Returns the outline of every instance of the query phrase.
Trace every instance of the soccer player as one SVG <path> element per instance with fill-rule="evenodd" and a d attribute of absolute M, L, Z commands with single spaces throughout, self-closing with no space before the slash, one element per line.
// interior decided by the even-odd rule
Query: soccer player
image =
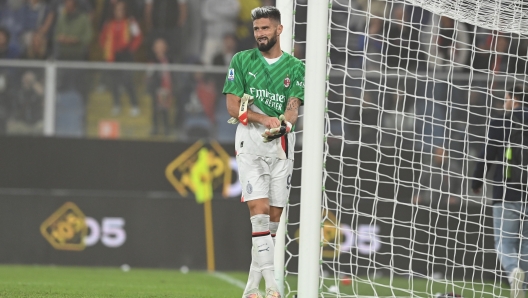
<path fill-rule="evenodd" d="M 252 227 L 252 261 L 247 285 L 243 297 L 248 298 L 260 298 L 259 287 L 261 277 L 264 277 L 266 288 L 266 298 L 281 298 L 274 277 L 274 236 L 278 228 L 280 217 L 289 197 L 291 176 L 293 168 L 293 152 L 295 141 L 294 134 L 289 134 L 297 120 L 299 107 L 304 103 L 304 63 L 281 50 L 279 37 L 283 29 L 280 20 L 280 12 L 276 7 L 266 6 L 252 9 L 253 29 L 258 48 L 237 53 L 231 61 L 223 91 L 227 98 L 227 108 L 231 116 L 239 120 L 235 141 L 236 156 L 239 169 L 239 176 L 242 187 L 242 201 L 248 205 Z M 247 102 L 250 98 L 254 103 L 247 108 Z"/>
<path fill-rule="evenodd" d="M 526 146 L 527 140 L 523 140 L 524 132 L 523 127 L 528 124 L 528 113 L 526 89 L 521 85 L 507 90 L 504 103 L 505 114 L 499 118 L 492 119 L 489 124 L 486 143 L 481 152 L 473 174 L 472 188 L 475 193 L 480 193 L 488 170 L 495 163 L 493 198 L 493 220 L 495 247 L 502 266 L 508 275 L 511 290 L 510 292 L 511 298 L 525 298 L 526 273 L 528 269 L 528 210 L 526 206 L 527 195 L 526 190 L 525 173 L 519 173 L 520 165 L 525 163 L 517 163 L 523 159 L 524 149 L 519 150 L 521 145 Z"/>

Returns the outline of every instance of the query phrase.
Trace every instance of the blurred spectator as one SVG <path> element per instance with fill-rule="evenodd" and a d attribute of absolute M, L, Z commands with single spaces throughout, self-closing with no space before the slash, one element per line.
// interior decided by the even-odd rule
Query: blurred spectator
<path fill-rule="evenodd" d="M 70 89 L 62 91 L 57 94 L 55 109 L 55 136 L 60 137 L 81 137 L 84 135 L 85 127 L 85 107 L 84 100 L 77 91 Z"/>
<path fill-rule="evenodd" d="M 432 19 L 430 24 L 423 28 L 421 43 L 424 51 L 429 54 L 428 58 L 429 70 L 438 72 L 450 70 L 451 66 L 455 68 L 450 71 L 459 71 L 467 65 L 470 54 L 470 39 L 466 24 L 444 16 L 442 17 L 435 15 Z"/>
<path fill-rule="evenodd" d="M 427 73 L 435 78 L 427 80 L 424 88 L 425 94 L 419 96 L 415 106 L 416 120 L 416 134 L 423 140 L 416 145 L 423 146 L 425 151 L 432 152 L 434 147 L 444 147 L 445 136 L 450 135 L 451 122 L 445 121 L 449 118 L 461 117 L 457 113 L 464 111 L 457 108 L 467 100 L 467 95 L 461 87 L 463 83 L 452 76 L 468 68 L 468 62 L 471 51 L 469 33 L 466 24 L 454 20 L 447 17 L 434 15 L 429 25 L 423 26 L 422 41 L 422 47 L 428 55 L 427 62 Z M 418 85 L 424 84 L 422 80 L 417 80 Z"/>
<path fill-rule="evenodd" d="M 490 37 L 492 34 L 492 30 L 476 26 L 474 32 L 473 41 L 473 45 L 476 49 L 474 50 L 478 51 L 482 51 L 490 48 L 490 44 L 491 40 Z"/>
<path fill-rule="evenodd" d="M 510 56 L 509 53 L 511 42 L 509 38 L 498 33 L 487 30 L 484 34 L 477 34 L 475 38 L 475 52 L 471 59 L 471 64 L 476 74 L 480 72 L 487 75 L 492 74 L 500 74 L 515 73 L 518 66 L 517 60 L 514 56 Z M 478 105 L 486 105 L 487 97 L 489 90 L 496 90 L 496 86 L 492 86 L 498 83 L 496 80 L 485 79 L 481 77 L 475 77 L 471 83 L 472 87 L 470 101 L 471 105 L 474 107 Z M 522 65 L 524 63 L 518 63 Z"/>
<path fill-rule="evenodd" d="M 253 24 L 251 16 L 251 10 L 257 7 L 263 6 L 261 0 L 238 0 L 239 4 L 238 25 L 236 31 L 237 38 L 239 42 L 239 50 L 246 50 L 252 48 L 254 48 L 256 44 L 253 33 Z"/>
<path fill-rule="evenodd" d="M 48 35 L 51 23 L 46 22 L 47 17 L 49 13 L 49 5 L 43 0 L 27 0 L 22 9 L 22 18 L 23 28 L 20 37 L 22 52 L 26 53 L 28 49 L 31 45 L 34 33 L 38 33 L 44 35 L 46 39 L 48 38 L 47 33 Z M 47 41 L 45 45 L 48 45 Z"/>
<path fill-rule="evenodd" d="M 14 116 L 15 124 L 13 129 L 18 133 L 35 134 L 42 134 L 42 129 L 44 90 L 44 86 L 37 78 L 35 72 L 31 71 L 26 71 L 22 76 L 20 88 L 18 90 L 14 98 L 12 114 Z"/>
<path fill-rule="evenodd" d="M 409 5 L 407 3 L 406 8 L 406 15 L 410 15 L 409 20 L 410 21 L 412 26 L 413 26 L 417 29 L 420 30 L 422 25 L 427 25 L 430 21 L 430 20 L 432 13 L 428 11 L 421 7 L 417 6 Z"/>
<path fill-rule="evenodd" d="M 189 99 L 185 107 L 184 130 L 189 138 L 197 139 L 210 136 L 213 132 L 216 118 L 215 109 L 216 99 L 218 95 L 218 91 L 216 87 L 214 76 L 201 72 L 197 72 L 193 74 L 194 84 L 190 94 Z"/>
<path fill-rule="evenodd" d="M 229 34 L 235 34 L 236 30 L 236 19 L 240 9 L 240 6 L 237 0 L 205 0 L 202 9 L 202 17 L 205 27 L 205 32 L 202 56 L 202 62 L 206 65 L 211 65 L 216 54 L 222 51 L 223 37 Z"/>
<path fill-rule="evenodd" d="M 170 55 L 173 60 L 177 63 L 181 61 L 185 42 L 184 33 L 184 27 L 187 23 L 188 13 L 187 0 L 145 0 L 145 21 L 148 39 L 149 48 L 157 38 L 162 38 L 168 41 Z"/>
<path fill-rule="evenodd" d="M 359 39 L 359 48 L 362 49 L 365 63 L 364 68 L 367 71 L 381 71 L 382 52 L 383 28 L 383 20 L 379 18 L 375 17 L 371 17 L 368 28 L 368 33 L 363 35 L 363 38 Z M 359 64 L 356 68 L 360 68 Z M 353 67 L 356 65 L 352 65 Z"/>
<path fill-rule="evenodd" d="M 0 59 L 13 59 L 18 58 L 19 55 L 18 48 L 10 43 L 10 33 L 5 29 L 0 27 Z"/>
<path fill-rule="evenodd" d="M 226 34 L 225 36 L 224 34 L 223 42 L 222 51 L 217 53 L 214 57 L 212 63 L 217 66 L 225 66 L 229 65 L 234 55 L 237 51 L 237 42 L 236 38 L 234 34 Z"/>
<path fill-rule="evenodd" d="M 234 55 L 237 51 L 237 42 L 235 34 L 226 34 L 223 39 L 223 43 L 222 52 L 217 53 L 213 60 L 213 65 L 220 66 L 228 66 L 230 63 Z M 211 76 L 215 77 L 215 86 L 223 86 L 225 79 L 225 74 L 215 74 Z M 216 114 L 221 113 L 225 110 L 227 113 L 226 105 L 222 104 L 221 106 L 215 108 Z M 218 116 L 222 118 L 222 115 Z"/>
<path fill-rule="evenodd" d="M 38 117 L 42 117 L 42 104 L 44 88 L 42 84 L 42 80 L 45 70 L 43 67 L 34 67 L 32 68 L 24 68 L 21 78 L 21 87 L 17 86 L 18 94 L 17 104 L 12 104 L 19 114 L 24 116 L 26 120 L 18 119 L 24 123 L 20 129 L 25 129 L 26 133 L 42 134 L 42 123 L 38 120 L 29 120 Z M 28 35 L 27 37 L 31 38 L 30 42 L 25 52 L 22 56 L 23 59 L 36 60 L 45 60 L 48 58 L 47 51 L 47 41 L 43 34 L 35 32 Z M 64 80 L 70 84 L 76 84 L 74 88 L 85 83 L 82 76 L 83 72 L 73 70 L 68 70 L 64 74 L 61 69 L 59 79 Z M 65 79 L 69 75 L 73 75 L 78 76 L 75 78 Z M 80 80 L 80 82 L 75 83 L 75 79 Z"/>
<path fill-rule="evenodd" d="M 95 6 L 96 16 L 94 16 L 94 22 L 99 30 L 103 27 L 105 23 L 113 18 L 115 6 L 120 0 L 106 0 L 101 2 L 97 2 Z M 132 0 L 126 1 L 128 13 L 131 17 L 137 20 L 142 20 L 143 16 L 142 10 L 144 2 L 144 0 Z"/>
<path fill-rule="evenodd" d="M 76 61 L 88 60 L 88 46 L 92 38 L 92 26 L 88 14 L 78 9 L 77 4 L 79 0 L 65 0 L 63 8 L 59 15 L 55 28 L 54 41 L 55 39 L 54 54 L 57 60 Z M 68 91 L 74 93 L 80 93 L 75 96 L 86 100 L 89 87 L 86 81 L 86 71 L 82 69 L 63 69 L 58 70 L 57 76 L 58 78 L 58 91 L 63 92 Z"/>
<path fill-rule="evenodd" d="M 100 44 L 104 51 L 105 60 L 109 62 L 130 62 L 134 61 L 133 53 L 140 47 L 142 40 L 142 36 L 140 28 L 137 22 L 128 15 L 126 1 L 118 1 L 114 8 L 114 15 L 113 19 L 105 23 L 99 39 Z M 111 82 L 110 83 L 112 89 L 114 105 L 113 112 L 115 115 L 120 113 L 121 108 L 119 89 L 122 85 L 130 97 L 132 107 L 130 111 L 131 116 L 137 116 L 139 112 L 138 102 L 131 71 L 115 70 L 110 75 Z"/>
<path fill-rule="evenodd" d="M 66 0 L 49 0 L 49 9 L 44 21 L 40 29 L 41 33 L 47 35 L 48 40 L 54 40 L 56 28 L 58 20 L 64 12 L 66 5 Z M 92 9 L 89 0 L 76 0 L 75 2 L 76 10 L 81 14 L 86 16 L 90 21 Z M 48 44 L 50 52 L 54 52 L 56 45 L 53 41 Z"/>
<path fill-rule="evenodd" d="M 25 0 L 8 0 L 0 4 L 0 27 L 4 28 L 9 34 L 9 46 L 12 52 L 15 53 L 18 58 L 18 54 L 22 52 L 22 45 L 21 41 L 22 35 L 24 31 L 24 11 L 23 7 Z"/>
<path fill-rule="evenodd" d="M 203 37 L 204 25 L 202 19 L 202 8 L 204 0 L 193 0 L 188 2 L 188 20 L 186 26 L 185 50 L 182 54 L 182 58 L 180 62 L 185 61 L 191 59 L 188 57 L 193 57 L 192 59 L 199 60 L 203 47 Z"/>
<path fill-rule="evenodd" d="M 385 63 L 386 67 L 394 69 L 397 68 L 402 68 L 409 71 L 417 71 L 418 64 L 420 43 L 419 42 L 419 30 L 409 25 L 409 15 L 405 13 L 403 4 L 393 7 L 391 21 L 387 22 L 385 26 L 386 38 L 387 42 L 383 44 L 383 53 L 386 59 Z"/>
<path fill-rule="evenodd" d="M 460 163 L 450 157 L 448 151 L 440 147 L 436 147 L 431 155 L 426 154 L 422 154 L 422 159 L 420 162 L 419 175 L 419 186 L 414 188 L 415 195 L 412 202 L 438 208 L 445 208 L 446 205 L 458 204 L 461 202 L 463 185 L 462 177 L 462 168 Z"/>
<path fill-rule="evenodd" d="M 477 45 L 476 52 L 473 58 L 472 65 L 475 70 L 481 70 L 487 73 L 491 72 L 494 73 L 500 73 L 504 74 L 510 72 L 509 67 L 516 67 L 512 62 L 510 65 L 509 50 L 510 44 L 511 42 L 508 37 L 497 34 L 490 34 L 486 40 L 481 44 Z"/>
<path fill-rule="evenodd" d="M 58 19 L 55 17 L 59 16 L 64 9 L 66 5 L 66 0 L 48 0 L 49 6 L 49 12 L 47 17 L 52 19 L 52 22 L 54 22 Z M 92 16 L 93 9 L 91 0 L 76 0 L 76 6 L 79 11 L 86 14 L 91 18 Z M 46 20 L 45 22 L 47 22 L 47 19 Z M 51 13 L 51 17 L 50 16 Z"/>
<path fill-rule="evenodd" d="M 385 94 L 378 99 L 382 101 L 381 105 L 383 110 L 403 112 L 414 106 L 414 99 L 416 95 L 415 80 L 410 79 L 405 75 L 403 75 L 405 71 L 414 72 L 418 71 L 419 61 L 419 31 L 415 28 L 408 25 L 410 15 L 406 14 L 404 5 L 396 5 L 392 7 L 392 15 L 390 21 L 385 22 L 384 27 L 384 43 L 382 43 L 382 62 L 388 72 L 398 71 L 401 75 L 385 77 L 380 83 Z M 383 125 L 388 128 L 396 128 L 398 125 L 396 119 L 396 113 L 389 112 L 382 115 Z M 392 143 L 393 134 L 389 134 L 384 140 Z"/>
<path fill-rule="evenodd" d="M 9 83 L 11 78 L 9 69 L 5 68 L 0 68 L 0 134 L 5 134 L 7 131 L 7 122 L 9 114 L 10 106 L 10 92 L 12 84 Z M 0 27 L 0 59 L 12 59 L 17 57 L 17 53 L 15 49 L 9 44 L 10 35 L 8 31 Z"/>
<path fill-rule="evenodd" d="M 526 74 L 528 70 L 527 66 L 528 52 L 528 39 L 523 38 L 516 34 L 510 34 L 510 37 L 505 36 L 508 40 L 508 50 L 505 52 L 509 54 L 509 60 L 508 58 L 510 64 L 508 68 L 508 72 L 514 74 Z"/>
<path fill-rule="evenodd" d="M 357 66 L 363 59 L 360 52 L 357 52 L 357 46 L 360 42 L 361 36 L 357 34 L 353 32 L 360 32 L 365 30 L 366 19 L 364 14 L 356 14 L 351 12 L 356 11 L 361 11 L 361 7 L 356 1 L 340 0 L 332 0 L 332 10 L 330 26 L 330 41 L 332 45 L 330 49 L 330 58 L 333 64 L 342 67 L 353 66 Z"/>
<path fill-rule="evenodd" d="M 24 24 L 24 29 L 26 33 L 37 32 L 41 34 L 46 35 L 50 29 L 50 25 L 46 21 L 47 16 L 49 15 L 50 7 L 44 0 L 28 0 L 24 6 L 24 16 L 23 20 Z M 27 41 L 31 40 L 28 37 Z M 26 45 L 30 45 L 27 42 Z"/>
<path fill-rule="evenodd" d="M 0 135 L 6 133 L 7 127 L 7 121 L 9 113 L 10 105 L 10 90 L 12 86 L 10 83 L 9 69 L 4 67 L 0 67 Z M 6 54 L 8 46 L 8 35 L 7 31 L 0 29 L 0 59 L 7 58 Z"/>
<path fill-rule="evenodd" d="M 87 60 L 87 49 L 92 37 L 92 28 L 89 17 L 88 15 L 77 8 L 77 0 L 65 0 L 63 9 L 58 18 L 55 30 L 56 53 L 55 55 L 58 60 Z"/>
<path fill-rule="evenodd" d="M 48 58 L 47 51 L 48 47 L 47 45 L 47 41 L 44 35 L 40 33 L 36 32 L 28 35 L 30 41 L 23 56 L 24 59 L 37 60 L 44 60 Z"/>
<path fill-rule="evenodd" d="M 354 2 L 358 3 L 354 5 L 360 5 L 360 11 L 370 11 L 374 17 L 375 16 L 385 18 L 385 13 L 387 6 L 387 1 L 383 0 L 356 0 L 350 2 Z M 337 1 L 343 2 L 343 0 L 339 0 Z M 306 2 L 306 0 L 303 1 Z"/>
<path fill-rule="evenodd" d="M 165 135 L 169 135 L 169 114 L 172 102 L 173 94 L 173 81 L 171 73 L 169 70 L 163 70 L 161 71 L 155 71 L 148 74 L 148 81 L 147 88 L 152 100 L 152 135 L 156 135 L 161 131 L 160 127 L 162 127 Z M 160 38 L 155 41 L 152 49 L 154 54 L 154 58 L 153 63 L 164 66 L 168 66 L 171 62 L 168 56 L 168 45 L 166 41 Z"/>
<path fill-rule="evenodd" d="M 44 22 L 43 28 L 47 27 L 54 28 L 53 33 L 53 45 L 48 48 L 58 60 L 83 61 L 88 59 L 89 46 L 92 40 L 93 32 L 91 18 L 92 8 L 89 0 L 51 0 L 49 12 Z M 86 69 L 58 69 L 58 92 L 56 101 L 55 136 L 72 136 L 79 137 L 84 135 L 84 125 L 85 117 L 84 105 L 87 100 L 90 88 Z"/>

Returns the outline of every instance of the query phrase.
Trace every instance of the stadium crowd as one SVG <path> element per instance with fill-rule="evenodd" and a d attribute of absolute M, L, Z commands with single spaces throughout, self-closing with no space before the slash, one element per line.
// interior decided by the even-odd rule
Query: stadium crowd
<path fill-rule="evenodd" d="M 253 7 L 276 4 L 268 0 L 39 0 L 0 0 L 0 59 L 14 59 L 72 61 L 138 62 L 161 64 L 190 64 L 227 66 L 235 53 L 240 50 L 252 48 L 254 44 L 250 12 Z M 152 98 L 152 135 L 162 131 L 167 135 L 173 126 L 181 127 L 186 110 L 198 108 L 214 121 L 214 99 L 219 91 L 219 78 L 212 80 L 210 75 L 166 72 L 148 72 L 147 87 L 138 89 L 138 78 L 134 72 L 120 70 L 104 71 L 102 83 L 95 81 L 94 74 L 81 68 L 77 69 L 59 69 L 57 78 L 58 110 L 70 113 L 58 113 L 58 134 L 84 136 L 86 106 L 97 85 L 102 85 L 111 92 L 113 105 L 112 116 L 121 115 L 122 105 L 121 92 L 129 97 L 131 117 L 139 116 L 142 89 Z M 0 79 L 6 83 L 0 85 L 0 133 L 8 131 L 8 120 L 19 119 L 18 123 L 37 124 L 36 126 L 12 125 L 18 133 L 38 133 L 42 131 L 42 109 L 43 91 L 39 93 L 30 105 L 36 112 L 32 121 L 18 117 L 17 108 L 23 100 L 16 95 L 22 88 L 25 70 L 0 69 Z M 30 69 L 32 78 L 42 86 L 44 74 L 42 69 Z M 169 120 L 171 109 L 177 114 L 174 121 Z M 189 100 L 193 93 L 198 93 L 198 100 Z M 61 103 L 67 103 L 62 110 Z"/>
<path fill-rule="evenodd" d="M 191 61 L 201 61 L 204 65 L 217 64 L 224 65 L 226 57 L 222 57 L 222 49 L 226 43 L 237 40 L 236 50 L 253 47 L 252 26 L 250 16 L 250 10 L 255 7 L 265 5 L 274 5 L 274 0 L 126 0 L 0 0 L 0 59 L 49 59 L 87 61 L 130 62 L 148 62 L 154 58 L 153 47 L 157 40 L 162 40 L 167 44 L 171 63 L 183 63 Z"/>

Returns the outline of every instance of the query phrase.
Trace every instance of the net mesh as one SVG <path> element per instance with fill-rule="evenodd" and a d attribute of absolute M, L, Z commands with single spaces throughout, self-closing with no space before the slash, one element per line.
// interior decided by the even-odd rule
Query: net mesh
<path fill-rule="evenodd" d="M 359 0 L 332 0 L 329 15 L 329 47 L 325 131 L 320 286 L 321 297 L 435 297 L 439 294 L 454 293 L 467 297 L 509 297 L 510 291 L 506 272 L 498 260 L 495 249 L 492 209 L 493 187 L 504 183 L 488 180 L 478 194 L 472 191 L 472 177 L 477 166 L 484 161 L 483 153 L 489 144 L 488 136 L 491 119 L 503 117 L 505 91 L 513 84 L 521 84 L 526 81 L 527 41 L 523 35 L 526 29 L 526 5 L 523 1 Z M 286 297 L 295 297 L 297 275 L 300 185 L 294 185 L 288 209 L 288 230 L 286 244 Z M 295 5 L 295 54 L 303 59 L 306 36 L 306 0 L 296 0 Z M 297 152 L 294 176 L 301 176 L 301 147 L 303 132 L 301 115 L 297 137 Z M 495 162 L 484 164 L 486 172 L 494 164 L 505 164 L 500 156 Z M 519 250 L 523 245 L 516 241 L 514 249 Z M 499 239 L 509 238 L 500 232 Z"/>

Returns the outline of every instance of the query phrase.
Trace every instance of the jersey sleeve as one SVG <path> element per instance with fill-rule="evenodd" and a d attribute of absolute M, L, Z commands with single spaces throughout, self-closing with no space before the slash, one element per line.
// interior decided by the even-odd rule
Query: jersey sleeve
<path fill-rule="evenodd" d="M 242 97 L 244 93 L 244 83 L 245 85 L 244 78 L 242 68 L 240 61 L 240 55 L 236 54 L 233 58 L 230 64 L 226 78 L 223 90 L 223 94 L 233 94 L 239 97 Z"/>
<path fill-rule="evenodd" d="M 296 66 L 295 72 L 295 75 L 293 79 L 293 83 L 290 91 L 289 98 L 293 97 L 297 98 L 301 100 L 301 104 L 304 104 L 304 92 L 305 86 L 304 82 L 305 76 L 305 64 L 299 61 Z"/>

